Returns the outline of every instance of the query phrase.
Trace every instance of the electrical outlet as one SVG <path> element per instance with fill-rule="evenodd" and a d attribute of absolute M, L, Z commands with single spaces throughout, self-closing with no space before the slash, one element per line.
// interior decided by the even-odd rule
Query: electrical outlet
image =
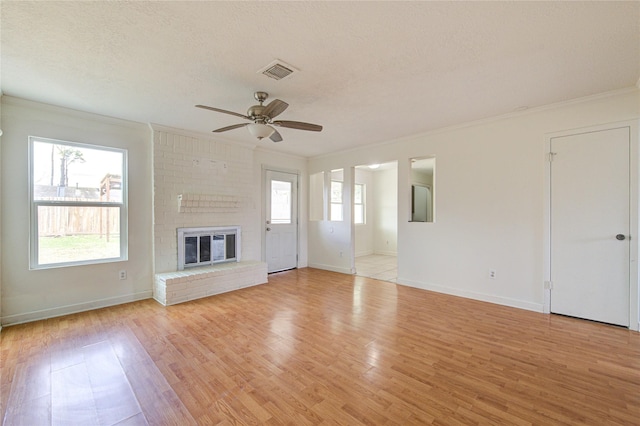
<path fill-rule="evenodd" d="M 343 251 L 339 252 L 339 257 L 341 257 L 342 259 L 343 255 L 343 252 L 341 252 Z"/>
<path fill-rule="evenodd" d="M 119 279 L 122 280 L 126 280 L 127 278 L 127 274 L 126 270 L 123 270 L 119 271 Z"/>
<path fill-rule="evenodd" d="M 491 269 L 490 271 L 489 269 L 489 273 L 488 275 L 490 279 L 495 279 L 496 277 L 496 270 Z"/>

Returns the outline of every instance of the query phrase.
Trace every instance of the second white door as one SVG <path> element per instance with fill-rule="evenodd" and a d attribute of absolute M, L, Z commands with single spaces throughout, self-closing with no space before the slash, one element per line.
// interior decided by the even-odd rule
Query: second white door
<path fill-rule="evenodd" d="M 630 132 L 628 127 L 619 128 L 551 138 L 551 148 L 553 160 L 551 164 L 551 278 L 552 286 L 550 304 L 551 312 L 625 326 L 629 326 L 630 278 Z"/>
<path fill-rule="evenodd" d="M 265 255 L 269 273 L 292 269 L 297 267 L 298 215 L 297 208 L 298 178 L 296 174 L 270 170 L 266 170 L 265 189 L 266 208 L 265 235 Z"/>

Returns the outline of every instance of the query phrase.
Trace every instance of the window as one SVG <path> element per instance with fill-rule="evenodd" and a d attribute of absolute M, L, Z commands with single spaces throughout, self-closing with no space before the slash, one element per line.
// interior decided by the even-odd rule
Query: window
<path fill-rule="evenodd" d="M 292 224 L 292 182 L 272 180 L 271 183 L 271 224 Z"/>
<path fill-rule="evenodd" d="M 30 141 L 30 190 L 31 210 L 30 265 L 32 269 L 127 260 L 127 195 L 126 165 L 127 159 L 125 150 L 32 137 Z"/>
<path fill-rule="evenodd" d="M 339 181 L 335 181 L 331 180 L 331 208 L 330 212 L 331 216 L 330 221 L 343 221 L 343 183 Z"/>
<path fill-rule="evenodd" d="M 366 187 L 365 184 L 357 184 L 357 182 L 354 186 L 354 224 L 365 224 L 365 191 Z"/>

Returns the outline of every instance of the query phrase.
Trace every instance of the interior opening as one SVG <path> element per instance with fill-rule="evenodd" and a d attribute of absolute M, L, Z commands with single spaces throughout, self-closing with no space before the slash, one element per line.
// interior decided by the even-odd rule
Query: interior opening
<path fill-rule="evenodd" d="M 354 238 L 355 267 L 356 275 L 370 277 L 386 281 L 397 282 L 397 223 L 398 199 L 397 194 L 398 172 L 397 161 L 380 164 L 370 164 L 355 166 L 353 194 L 352 200 L 353 206 L 353 225 L 355 229 Z"/>

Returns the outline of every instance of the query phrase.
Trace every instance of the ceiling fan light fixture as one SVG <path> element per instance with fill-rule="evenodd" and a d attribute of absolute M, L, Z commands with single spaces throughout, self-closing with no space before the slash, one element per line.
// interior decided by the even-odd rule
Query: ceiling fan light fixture
<path fill-rule="evenodd" d="M 254 123 L 247 125 L 247 127 L 250 133 L 259 140 L 270 137 L 276 130 L 272 127 L 262 123 Z"/>

